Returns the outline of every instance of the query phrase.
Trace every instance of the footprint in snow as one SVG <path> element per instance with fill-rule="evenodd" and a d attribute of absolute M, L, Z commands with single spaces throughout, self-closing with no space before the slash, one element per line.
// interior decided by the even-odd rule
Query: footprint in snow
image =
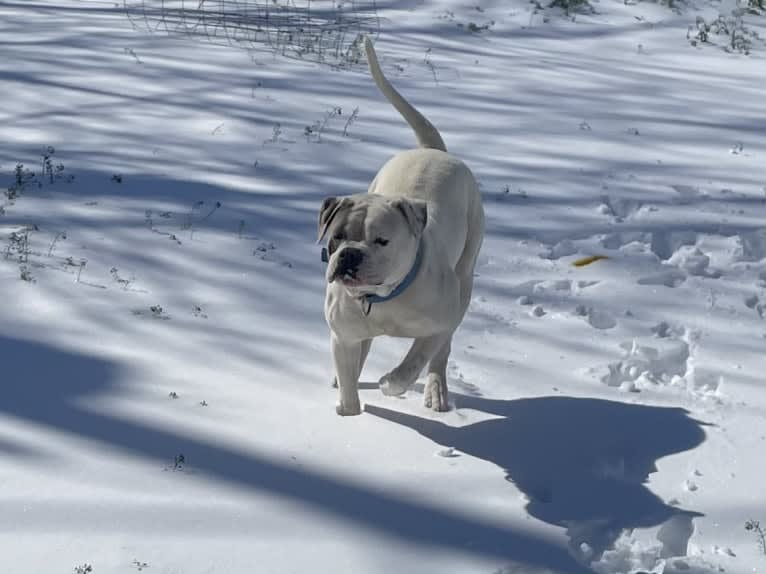
<path fill-rule="evenodd" d="M 663 330 L 669 337 L 640 337 L 622 343 L 623 357 L 619 360 L 591 370 L 604 384 L 624 390 L 636 392 L 646 389 L 659 390 L 663 387 L 683 389 L 697 397 L 716 397 L 722 382 L 722 378 L 719 372 L 700 366 L 696 357 L 698 350 L 693 340 L 693 335 L 686 331 L 682 337 L 676 336 L 671 329 Z"/>
<path fill-rule="evenodd" d="M 698 233 L 691 230 L 675 231 L 657 230 L 650 233 L 650 248 L 652 252 L 656 254 L 658 258 L 664 261 L 669 259 L 677 252 L 683 248 L 696 246 L 699 239 Z"/>
<path fill-rule="evenodd" d="M 577 248 L 571 240 L 563 240 L 552 246 L 548 247 L 546 252 L 540 254 L 540 257 L 546 259 L 554 260 L 577 253 Z"/>
<path fill-rule="evenodd" d="M 664 270 L 639 278 L 637 282 L 641 285 L 659 285 L 674 288 L 680 286 L 686 279 L 688 275 L 675 267 L 665 266 Z"/>
<path fill-rule="evenodd" d="M 731 557 L 736 557 L 736 553 L 729 547 L 721 547 L 715 544 L 712 548 L 712 553 L 719 555 L 723 555 Z"/>
<path fill-rule="evenodd" d="M 766 303 L 761 302 L 758 296 L 754 294 L 745 297 L 744 302 L 745 306 L 756 311 L 762 320 L 766 315 Z"/>
<path fill-rule="evenodd" d="M 454 447 L 448 447 L 438 451 L 436 454 L 441 457 L 446 458 L 456 458 L 461 455 L 455 451 Z"/>
<path fill-rule="evenodd" d="M 447 368 L 447 372 L 450 385 L 458 388 L 462 394 L 477 397 L 481 397 L 482 395 L 478 386 L 465 380 L 463 374 L 457 364 L 451 361 L 450 361 Z"/>
<path fill-rule="evenodd" d="M 587 316 L 588 323 L 593 327 L 597 329 L 604 330 L 613 328 L 617 325 L 617 321 L 610 313 L 600 310 L 590 309 Z"/>
<path fill-rule="evenodd" d="M 692 480 L 687 479 L 684 483 L 684 489 L 689 492 L 696 492 L 699 488 L 697 484 Z"/>
<path fill-rule="evenodd" d="M 766 256 L 766 230 L 762 229 L 742 233 L 737 236 L 737 247 L 735 253 L 735 259 L 739 261 L 759 261 Z"/>
<path fill-rule="evenodd" d="M 599 310 L 583 305 L 578 305 L 575 310 L 575 315 L 585 317 L 588 323 L 594 328 L 604 330 L 614 328 L 617 324 L 615 317 L 607 311 Z"/>
<path fill-rule="evenodd" d="M 698 188 L 690 185 L 679 184 L 675 185 L 671 185 L 671 188 L 678 193 L 677 203 L 681 204 L 686 204 L 703 195 Z"/>
<path fill-rule="evenodd" d="M 651 251 L 661 259 L 665 260 L 660 270 L 640 278 L 637 282 L 642 285 L 661 285 L 672 288 L 678 287 L 690 276 L 697 276 L 717 279 L 723 274 L 719 271 L 709 269 L 710 257 L 693 244 L 697 237 L 679 233 L 676 237 L 666 234 L 652 234 Z M 674 243 L 678 245 L 673 249 Z"/>
<path fill-rule="evenodd" d="M 671 338 L 678 339 L 682 339 L 684 335 L 684 327 L 677 325 L 672 325 L 666 321 L 661 321 L 649 329 L 655 337 L 661 339 Z"/>
<path fill-rule="evenodd" d="M 713 278 L 719 278 L 722 273 L 717 270 L 709 270 L 710 258 L 697 247 L 693 245 L 682 245 L 667 260 L 668 264 L 675 266 L 689 275 Z"/>
<path fill-rule="evenodd" d="M 614 217 L 616 221 L 621 222 L 635 214 L 643 207 L 644 203 L 638 200 L 619 198 L 613 198 L 607 195 L 601 196 L 601 203 L 597 208 L 599 213 Z"/>

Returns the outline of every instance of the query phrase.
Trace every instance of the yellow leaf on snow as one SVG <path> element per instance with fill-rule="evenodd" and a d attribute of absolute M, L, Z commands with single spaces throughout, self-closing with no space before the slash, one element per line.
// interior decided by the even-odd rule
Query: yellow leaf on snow
<path fill-rule="evenodd" d="M 578 267 L 583 267 L 589 265 L 594 262 L 601 260 L 608 259 L 608 257 L 603 255 L 594 255 L 583 258 L 579 259 L 573 262 L 572 265 Z"/>

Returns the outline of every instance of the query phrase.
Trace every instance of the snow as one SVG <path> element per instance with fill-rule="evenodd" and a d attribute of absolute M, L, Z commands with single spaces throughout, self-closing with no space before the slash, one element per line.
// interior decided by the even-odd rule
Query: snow
<path fill-rule="evenodd" d="M 0 0 L 1 188 L 14 187 L 17 163 L 31 170 L 14 201 L 2 197 L 0 278 L 6 296 L 0 308 L 2 383 L 0 406 L 0 570 L 16 574 L 85 570 L 104 573 L 366 572 L 572 574 L 766 572 L 766 560 L 746 520 L 766 520 L 766 399 L 762 369 L 766 330 L 766 123 L 763 113 L 766 44 L 750 33 L 748 54 L 725 49 L 728 37 L 711 32 L 708 44 L 686 38 L 737 4 L 600 1 L 571 14 L 521 1 L 379 3 L 378 56 L 391 81 L 439 127 L 450 150 L 468 163 L 482 186 L 488 222 L 471 307 L 455 339 L 448 371 L 453 410 L 439 415 L 422 407 L 422 384 L 400 399 L 381 395 L 376 382 L 405 353 L 406 340 L 376 340 L 363 376 L 361 417 L 337 418 L 323 305 L 324 279 L 315 225 L 324 196 L 361 192 L 389 155 L 414 143 L 410 130 L 378 93 L 363 64 L 340 68 L 134 27 L 119 3 L 97 0 Z M 764 35 L 764 15 L 745 13 L 745 29 Z M 571 263 L 595 255 L 606 256 L 580 268 Z"/>

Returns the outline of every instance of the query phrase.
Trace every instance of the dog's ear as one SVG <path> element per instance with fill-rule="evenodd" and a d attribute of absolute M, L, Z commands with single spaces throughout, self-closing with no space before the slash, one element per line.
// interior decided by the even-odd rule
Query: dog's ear
<path fill-rule="evenodd" d="M 421 200 L 406 198 L 400 198 L 393 201 L 392 205 L 402 213 L 409 225 L 413 235 L 418 236 L 423 232 L 427 222 L 427 203 Z"/>
<path fill-rule="evenodd" d="M 332 196 L 324 199 L 320 208 L 319 214 L 318 231 L 318 237 L 317 242 L 322 242 L 330 224 L 345 202 L 345 198 L 340 199 L 336 197 Z"/>

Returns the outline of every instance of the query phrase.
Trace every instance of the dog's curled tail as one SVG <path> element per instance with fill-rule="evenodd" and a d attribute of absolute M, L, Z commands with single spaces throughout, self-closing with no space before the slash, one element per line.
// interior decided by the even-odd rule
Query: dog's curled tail
<path fill-rule="evenodd" d="M 385 77 L 381 69 L 372 43 L 369 37 L 365 36 L 364 43 L 367 59 L 371 74 L 381 92 L 414 130 L 420 147 L 447 151 L 444 142 L 437 129 L 396 90 Z"/>

